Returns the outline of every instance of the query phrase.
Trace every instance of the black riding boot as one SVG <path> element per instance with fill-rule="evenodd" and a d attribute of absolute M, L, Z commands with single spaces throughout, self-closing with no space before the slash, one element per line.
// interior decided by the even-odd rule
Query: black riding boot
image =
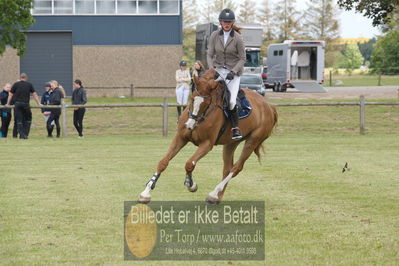
<path fill-rule="evenodd" d="M 241 139 L 242 137 L 240 130 L 238 126 L 238 113 L 237 106 L 230 110 L 229 112 L 229 116 L 232 127 L 232 139 L 235 140 Z"/>

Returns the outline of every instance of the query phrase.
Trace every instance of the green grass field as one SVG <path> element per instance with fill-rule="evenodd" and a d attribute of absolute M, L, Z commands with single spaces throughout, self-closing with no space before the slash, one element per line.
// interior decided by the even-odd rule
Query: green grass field
<path fill-rule="evenodd" d="M 332 75 L 332 86 L 342 87 L 361 86 L 390 86 L 399 84 L 399 75 L 382 75 L 379 82 L 379 75 L 369 75 L 365 74 L 361 75 L 337 75 Z M 330 83 L 329 76 L 326 74 L 325 79 L 323 86 L 330 87 Z M 338 80 L 344 83 L 340 85 L 335 84 Z"/>
<path fill-rule="evenodd" d="M 217 262 L 177 262 L 165 261 L 148 263 L 148 265 L 334 265 L 397 265 L 399 261 L 399 122 L 399 107 L 366 106 L 367 135 L 358 135 L 358 107 L 279 107 L 279 124 L 274 134 L 266 143 L 266 152 L 260 165 L 254 155 L 247 161 L 244 171 L 230 182 L 224 200 L 264 200 L 266 205 L 266 262 L 227 261 Z M 0 179 L 0 263 L 8 265 L 85 264 L 113 265 L 140 264 L 123 260 L 123 201 L 136 199 L 153 173 L 157 162 L 163 155 L 172 137 L 175 125 L 174 110 L 170 110 L 170 135 L 166 138 L 161 137 L 161 108 L 128 109 L 98 109 L 86 111 L 86 139 L 77 139 L 69 120 L 69 138 L 47 139 L 40 114 L 34 109 L 34 123 L 30 140 L 0 139 L 0 151 L 3 157 Z M 221 147 L 217 147 L 198 164 L 193 176 L 200 189 L 192 195 L 183 185 L 185 160 L 195 151 L 194 145 L 188 145 L 171 163 L 160 179 L 152 195 L 154 200 L 203 200 L 221 178 Z M 342 168 L 347 161 L 351 170 L 342 174 Z M 131 100 L 107 99 L 107 102 L 128 102 Z M 104 99 L 91 99 L 91 103 L 104 103 Z M 146 99 L 139 102 L 154 102 L 158 99 Z"/>

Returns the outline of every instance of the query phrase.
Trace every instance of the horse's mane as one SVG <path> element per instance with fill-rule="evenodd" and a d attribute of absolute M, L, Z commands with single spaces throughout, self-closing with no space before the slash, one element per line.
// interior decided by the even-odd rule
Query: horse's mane
<path fill-rule="evenodd" d="M 207 80 L 214 79 L 216 71 L 214 69 L 210 69 L 206 71 L 202 74 L 201 78 L 203 78 Z"/>

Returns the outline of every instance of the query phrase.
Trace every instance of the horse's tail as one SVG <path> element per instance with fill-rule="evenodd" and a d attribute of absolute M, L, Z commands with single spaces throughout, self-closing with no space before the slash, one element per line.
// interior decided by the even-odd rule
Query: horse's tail
<path fill-rule="evenodd" d="M 265 153 L 263 143 L 263 141 L 254 149 L 254 153 L 256 154 L 259 164 L 261 161 L 261 151 L 263 154 Z M 273 113 L 273 127 L 274 129 L 278 121 L 278 115 L 276 107 L 274 105 L 270 105 L 271 108 Z M 267 137 L 269 137 L 268 135 Z"/>
<path fill-rule="evenodd" d="M 264 153 L 264 149 L 263 142 L 261 143 L 255 148 L 254 152 L 256 155 L 258 159 L 259 164 L 261 161 L 261 152 L 260 154 L 261 150 L 263 154 Z"/>

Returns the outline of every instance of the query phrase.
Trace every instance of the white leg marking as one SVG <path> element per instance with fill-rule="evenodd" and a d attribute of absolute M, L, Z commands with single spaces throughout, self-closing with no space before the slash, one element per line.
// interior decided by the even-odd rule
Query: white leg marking
<path fill-rule="evenodd" d="M 151 198 L 151 194 L 150 193 L 152 182 L 149 182 L 146 187 L 144 191 L 142 192 L 141 192 L 140 196 L 143 197 L 147 198 Z"/>
<path fill-rule="evenodd" d="M 204 98 L 200 96 L 195 96 L 197 97 L 194 97 L 193 111 L 192 114 L 194 115 L 198 115 L 200 105 L 204 100 Z M 196 123 L 194 119 L 190 118 L 189 118 L 185 124 L 187 128 L 191 130 L 195 127 L 195 123 Z"/>
<path fill-rule="evenodd" d="M 151 193 L 150 195 L 151 187 L 153 184 L 156 178 L 155 176 L 158 176 L 158 173 L 156 172 L 147 184 L 145 190 L 142 192 L 141 192 L 140 196 L 142 197 L 151 198 Z"/>
<path fill-rule="evenodd" d="M 223 190 L 225 186 L 229 181 L 231 178 L 232 180 L 233 173 L 229 173 L 229 175 L 218 184 L 213 191 L 209 193 L 209 197 L 210 196 L 214 198 L 218 198 L 218 193 Z"/>

